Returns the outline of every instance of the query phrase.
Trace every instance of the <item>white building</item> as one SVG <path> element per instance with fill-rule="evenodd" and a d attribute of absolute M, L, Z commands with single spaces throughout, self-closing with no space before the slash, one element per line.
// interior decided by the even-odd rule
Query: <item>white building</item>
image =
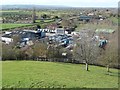
<path fill-rule="evenodd" d="M 11 34 L 13 32 L 6 31 L 5 34 Z"/>
<path fill-rule="evenodd" d="M 62 28 L 56 28 L 55 32 L 56 34 L 60 34 L 64 35 L 65 34 L 65 30 Z"/>
<path fill-rule="evenodd" d="M 3 36 L 2 35 L 1 40 L 7 44 L 11 43 L 12 41 L 13 43 L 13 39 L 9 37 L 5 37 Z"/>

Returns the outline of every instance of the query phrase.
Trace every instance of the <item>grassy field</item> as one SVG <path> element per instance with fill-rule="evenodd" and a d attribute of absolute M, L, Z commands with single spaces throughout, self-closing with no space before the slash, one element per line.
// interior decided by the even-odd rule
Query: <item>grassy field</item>
<path fill-rule="evenodd" d="M 77 28 L 76 27 L 76 31 L 79 31 L 83 29 L 90 29 L 94 30 L 99 29 L 112 29 L 117 30 L 119 28 L 116 26 L 114 26 L 110 25 L 112 26 L 105 24 L 100 24 L 96 25 L 98 24 L 92 24 L 89 23 L 85 24 L 79 24 Z"/>
<path fill-rule="evenodd" d="M 90 70 L 91 71 L 85 71 L 85 65 L 78 64 L 62 63 L 47 62 L 35 61 L 6 61 L 2 62 L 2 71 L 3 69 L 2 76 L 2 84 L 5 89 L 5 87 L 12 88 L 18 88 L 22 87 L 27 88 L 64 88 L 117 88 L 118 86 L 118 70 L 116 69 L 110 69 L 111 71 L 112 72 L 108 75 L 107 71 L 106 73 L 106 68 L 95 66 L 89 66 Z"/>
<path fill-rule="evenodd" d="M 2 25 L 2 30 L 7 29 L 15 28 L 25 26 L 32 25 L 30 24 L 20 24 L 8 23 L 3 23 L 5 24 L 0 24 L 1 27 Z"/>
<path fill-rule="evenodd" d="M 6 14 L 11 15 L 12 13 L 12 15 L 16 14 L 19 15 L 24 14 L 22 15 L 28 14 L 26 15 L 32 14 L 32 11 L 20 10 L 0 10 L 0 13 L 3 13 L 1 14 L 6 16 Z M 4 17 L 4 16 L 3 15 L 3 17 Z"/>
<path fill-rule="evenodd" d="M 47 23 L 55 21 L 52 19 L 48 20 L 44 20 L 43 22 L 40 21 L 42 20 L 37 20 L 34 22 L 38 23 Z"/>
<path fill-rule="evenodd" d="M 4 23 L 0 24 L 0 29 L 4 30 L 16 28 L 21 27 L 25 27 L 29 26 L 40 25 L 38 24 L 43 25 L 45 23 L 50 23 L 55 21 L 53 20 L 45 20 L 44 22 L 40 22 L 40 20 L 36 20 L 36 23 L 34 24 L 21 24 L 9 23 Z"/>
<path fill-rule="evenodd" d="M 44 14 L 50 15 L 61 16 L 61 14 L 70 14 L 70 13 L 66 11 L 66 12 L 62 10 L 60 11 L 61 10 L 58 11 L 54 10 L 56 11 L 52 10 L 53 11 L 48 10 L 50 11 L 42 11 L 36 12 L 36 15 L 40 16 Z"/>
<path fill-rule="evenodd" d="M 0 10 L 0 12 L 4 13 L 5 12 L 19 12 L 21 10 Z"/>
<path fill-rule="evenodd" d="M 109 19 L 115 23 L 118 23 L 118 18 L 114 17 L 112 17 Z"/>

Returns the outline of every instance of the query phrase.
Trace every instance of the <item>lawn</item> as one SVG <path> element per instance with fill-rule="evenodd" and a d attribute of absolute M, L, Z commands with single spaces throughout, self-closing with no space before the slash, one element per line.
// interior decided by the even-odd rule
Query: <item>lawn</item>
<path fill-rule="evenodd" d="M 1 27 L 2 25 L 2 30 L 7 29 L 15 28 L 25 26 L 32 25 L 30 24 L 20 24 L 8 23 L 3 23 L 5 24 L 0 24 Z"/>
<path fill-rule="evenodd" d="M 2 76 L 2 84 L 4 88 L 21 88 L 19 87 L 28 88 L 117 88 L 118 86 L 118 70 L 116 69 L 110 69 L 111 71 L 112 72 L 108 75 L 107 71 L 106 73 L 106 68 L 95 66 L 89 66 L 90 70 L 91 71 L 85 71 L 85 65 L 78 64 L 62 63 L 49 62 L 33 61 L 3 61 L 2 64 L 2 71 L 3 69 Z"/>

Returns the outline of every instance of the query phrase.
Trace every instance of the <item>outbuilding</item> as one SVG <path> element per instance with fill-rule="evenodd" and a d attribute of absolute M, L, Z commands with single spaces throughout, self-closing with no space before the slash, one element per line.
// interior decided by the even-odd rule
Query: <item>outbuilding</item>
<path fill-rule="evenodd" d="M 90 22 L 89 21 L 93 18 L 90 16 L 85 16 L 87 15 L 83 16 L 84 15 L 80 16 L 79 20 L 82 21 Z"/>
<path fill-rule="evenodd" d="M 1 37 L 2 42 L 6 42 L 4 43 L 8 44 L 10 43 L 13 42 L 13 40 L 11 36 L 12 35 L 6 35 L 8 34 L 4 35 Z"/>

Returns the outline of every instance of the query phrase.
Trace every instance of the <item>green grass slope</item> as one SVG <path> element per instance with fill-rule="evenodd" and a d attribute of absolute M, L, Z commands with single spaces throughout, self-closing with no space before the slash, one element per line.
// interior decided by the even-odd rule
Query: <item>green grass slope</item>
<path fill-rule="evenodd" d="M 109 76 L 107 72 L 106 73 L 106 68 L 95 66 L 89 66 L 90 71 L 85 71 L 85 65 L 78 64 L 62 63 L 47 62 L 33 61 L 6 61 L 2 62 L 2 68 L 3 72 L 2 73 L 3 77 L 2 78 L 2 82 L 3 88 L 21 88 L 19 87 L 28 88 L 117 88 L 118 86 L 118 70 L 116 69 L 111 69 L 111 72 Z"/>

